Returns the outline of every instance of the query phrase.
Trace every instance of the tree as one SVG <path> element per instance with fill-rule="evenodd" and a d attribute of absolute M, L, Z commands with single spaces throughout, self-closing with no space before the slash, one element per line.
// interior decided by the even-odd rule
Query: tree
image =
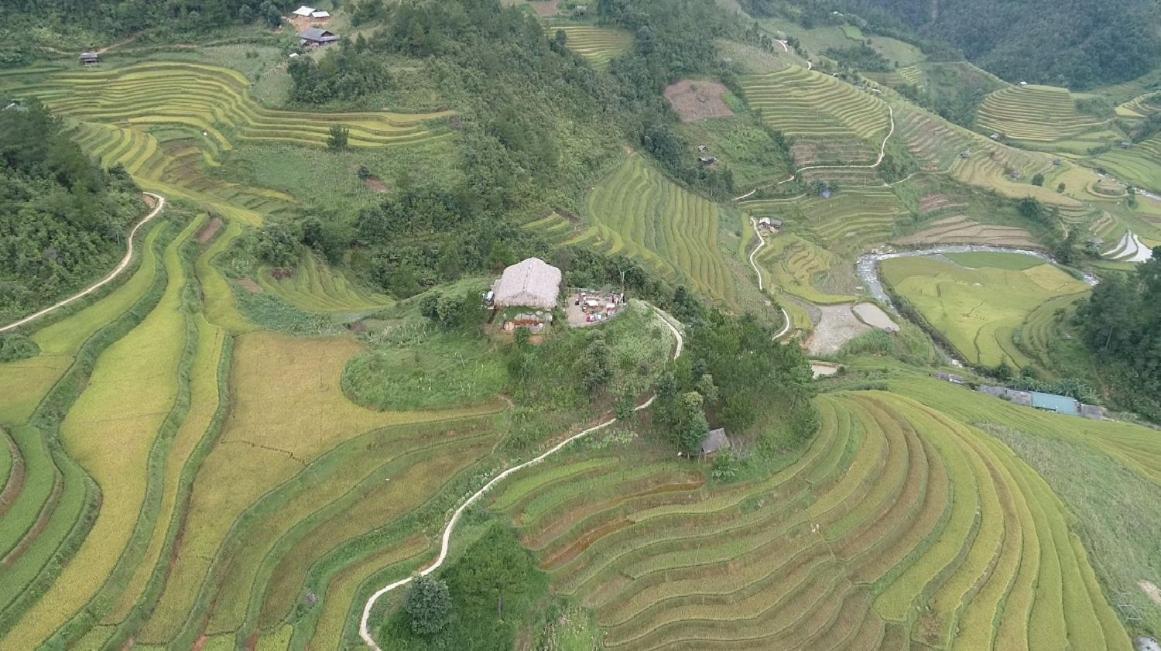
<path fill-rule="evenodd" d="M 597 331 L 585 350 L 584 354 L 579 361 L 582 371 L 582 380 L 585 390 L 591 395 L 595 395 L 603 388 L 613 376 L 613 371 L 610 360 L 610 350 L 601 332 Z"/>
<path fill-rule="evenodd" d="M 696 391 L 688 391 L 681 395 L 677 407 L 677 419 L 671 435 L 678 448 L 688 454 L 692 455 L 698 452 L 701 444 L 709 432 L 709 426 L 704 410 L 704 400 L 701 394 Z"/>
<path fill-rule="evenodd" d="M 339 125 L 331 125 L 328 138 L 328 147 L 332 150 L 343 150 L 348 147 L 349 135 L 349 128 Z"/>
<path fill-rule="evenodd" d="M 409 618 L 412 632 L 419 636 L 430 637 L 442 631 L 448 624 L 452 611 L 452 603 L 447 583 L 429 576 L 418 576 L 413 582 L 404 606 Z"/>
<path fill-rule="evenodd" d="M 1043 186 L 1045 178 L 1042 173 L 1036 173 L 1031 180 L 1032 185 L 1037 186 Z"/>

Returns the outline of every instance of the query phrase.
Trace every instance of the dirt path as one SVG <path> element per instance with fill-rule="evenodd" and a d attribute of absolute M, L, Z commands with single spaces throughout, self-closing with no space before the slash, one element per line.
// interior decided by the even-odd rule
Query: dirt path
<path fill-rule="evenodd" d="M 814 165 L 801 167 L 784 180 L 762 187 L 778 186 L 795 180 L 804 171 L 823 169 L 874 169 L 880 166 L 885 157 L 885 148 L 895 129 L 895 123 L 892 105 L 888 104 L 889 116 L 889 130 L 882 141 L 877 159 L 874 163 L 862 165 Z M 747 193 L 735 198 L 735 201 L 741 201 L 753 195 L 760 188 L 756 188 Z"/>
<path fill-rule="evenodd" d="M 14 330 L 24 325 L 95 292 L 115 279 L 130 265 L 134 252 L 134 239 L 140 228 L 157 216 L 164 208 L 166 201 L 161 195 L 145 192 L 145 196 L 153 198 L 156 204 L 129 232 L 127 250 L 125 255 L 121 261 L 111 272 L 98 282 L 75 294 L 39 311 L 7 325 L 0 327 L 0 334 Z"/>
<path fill-rule="evenodd" d="M 507 477 L 523 469 L 539 463 L 556 453 L 571 443 L 603 429 L 616 422 L 617 418 L 611 418 L 567 438 L 535 458 L 504 470 L 461 504 L 453 514 L 443 531 L 439 556 L 431 564 L 418 572 L 418 576 L 425 576 L 440 568 L 447 559 L 452 535 L 457 524 L 465 511 L 486 493 Z M 378 599 L 384 595 L 411 582 L 415 577 L 413 575 L 389 584 L 378 590 L 367 600 L 362 613 L 359 630 L 360 636 L 368 646 L 376 651 L 381 651 L 369 629 L 369 619 L 373 608 Z M 672 319 L 658 308 L 651 306 L 658 316 L 674 335 L 676 343 L 672 359 L 676 359 L 682 352 L 685 340 L 679 329 L 673 325 Z M 650 407 L 657 395 L 653 395 L 636 407 L 633 411 L 640 411 Z"/>
<path fill-rule="evenodd" d="M 758 237 L 759 243 L 749 255 L 749 262 L 757 277 L 758 285 L 760 291 L 764 292 L 764 284 L 762 272 L 754 259 L 756 254 L 765 246 L 766 242 L 761 233 L 756 221 L 751 216 L 750 220 L 756 236 Z M 788 333 L 791 327 L 791 319 L 784 307 L 778 306 L 781 312 L 784 320 L 784 328 L 774 336 L 774 339 L 780 339 Z"/>

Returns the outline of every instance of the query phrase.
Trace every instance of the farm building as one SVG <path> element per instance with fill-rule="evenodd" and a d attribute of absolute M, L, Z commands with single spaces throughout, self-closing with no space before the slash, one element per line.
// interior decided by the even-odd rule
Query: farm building
<path fill-rule="evenodd" d="M 301 44 L 313 47 L 318 47 L 325 46 L 338 41 L 339 37 L 335 34 L 327 30 L 316 27 L 312 27 L 304 30 L 299 34 Z"/>
<path fill-rule="evenodd" d="M 708 456 L 723 450 L 731 448 L 731 442 L 727 436 L 724 428 L 719 428 L 710 430 L 699 446 L 699 451 L 702 456 Z"/>
<path fill-rule="evenodd" d="M 556 307 L 559 296 L 562 275 L 559 269 L 537 258 L 528 258 L 505 269 L 501 276 L 493 285 L 493 303 L 498 308 L 514 307 L 528 307 L 550 310 Z"/>
<path fill-rule="evenodd" d="M 303 5 L 297 9 L 292 12 L 293 15 L 301 17 L 311 17 L 315 10 L 316 9 Z"/>
<path fill-rule="evenodd" d="M 983 393 L 1004 399 L 1017 404 L 1055 413 L 1083 417 L 1095 420 L 1100 420 L 1104 418 L 1104 410 L 1100 406 L 1084 404 L 1069 396 L 1033 391 L 1021 391 L 1002 387 L 981 385 L 978 390 Z"/>
<path fill-rule="evenodd" d="M 1079 403 L 1075 399 L 1065 396 L 1032 391 L 1031 394 L 1032 406 L 1038 409 L 1069 415 L 1079 415 Z"/>
<path fill-rule="evenodd" d="M 82 65 L 92 65 L 100 62 L 100 58 L 97 52 L 88 51 L 81 53 L 79 58 Z"/>

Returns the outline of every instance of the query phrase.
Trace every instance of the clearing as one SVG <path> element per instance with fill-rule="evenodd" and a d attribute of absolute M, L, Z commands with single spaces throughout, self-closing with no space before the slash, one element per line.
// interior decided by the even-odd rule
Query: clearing
<path fill-rule="evenodd" d="M 729 91 L 724 85 L 718 82 L 697 80 L 681 80 L 667 87 L 664 91 L 665 97 L 682 122 L 695 122 L 711 118 L 729 117 L 735 115 L 723 98 Z"/>

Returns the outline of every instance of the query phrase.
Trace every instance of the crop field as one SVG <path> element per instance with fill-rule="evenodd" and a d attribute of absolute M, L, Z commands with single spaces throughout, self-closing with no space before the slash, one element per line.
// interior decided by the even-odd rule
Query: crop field
<path fill-rule="evenodd" d="M 672 281 L 686 284 L 707 296 L 731 305 L 738 301 L 738 282 L 719 244 L 719 230 L 723 217 L 718 206 L 674 184 L 656 170 L 642 156 L 632 155 L 623 162 L 590 193 L 586 201 L 586 213 L 591 225 L 588 231 L 574 239 L 573 243 L 600 241 L 610 253 L 621 253 L 637 258 Z"/>
<path fill-rule="evenodd" d="M 922 229 L 903 237 L 897 238 L 896 242 L 907 245 L 924 244 L 987 244 L 997 246 L 1022 247 L 1034 247 L 1038 244 L 1027 230 L 1016 227 L 982 224 L 961 215 L 956 215 L 935 220 Z"/>
<path fill-rule="evenodd" d="M 1128 149 L 1115 148 L 1095 158 L 1095 162 L 1105 168 L 1124 181 L 1155 190 L 1161 189 L 1161 134 L 1157 134 L 1141 142 L 1132 144 Z"/>
<path fill-rule="evenodd" d="M 567 46 L 597 67 L 607 67 L 610 60 L 616 57 L 629 49 L 633 43 L 631 34 L 624 30 L 616 28 L 585 25 L 562 25 L 549 25 L 549 33 L 554 33 L 558 30 L 564 31 L 567 37 Z"/>
<path fill-rule="evenodd" d="M 764 199 L 743 201 L 739 204 L 744 212 L 756 218 L 765 216 L 793 221 L 796 226 L 807 230 L 833 254 L 852 258 L 870 245 L 887 241 L 891 238 L 898 220 L 908 213 L 892 189 L 877 187 L 845 187 L 827 199 L 817 196 L 789 199 Z"/>
<path fill-rule="evenodd" d="M 879 145 L 889 129 L 888 107 L 876 97 L 827 75 L 791 65 L 785 69 L 761 75 L 748 75 L 740 78 L 748 106 L 770 127 L 782 132 L 794 141 L 792 149 L 797 166 L 847 164 L 871 164 L 877 158 Z"/>
<path fill-rule="evenodd" d="M 845 264 L 824 248 L 791 234 L 768 237 L 768 243 L 754 259 L 769 273 L 768 285 L 777 287 L 785 292 L 816 304 L 851 303 L 854 299 L 850 294 L 838 294 L 826 291 L 820 287 L 838 284 L 849 284 L 850 272 L 834 269 Z"/>
<path fill-rule="evenodd" d="M 268 268 L 261 271 L 258 278 L 259 285 L 265 290 L 276 294 L 291 305 L 308 312 L 356 312 L 374 310 L 390 305 L 391 301 L 388 297 L 362 289 L 347 279 L 341 272 L 331 268 L 312 254 L 307 254 L 289 277 L 276 278 L 273 270 Z"/>
<path fill-rule="evenodd" d="M 1000 133 L 1013 140 L 1034 143 L 1042 143 L 1072 139 L 1091 131 L 1103 129 L 1104 125 L 1098 118 L 1081 114 L 1076 111 L 1074 99 L 1067 89 L 1047 86 L 1030 85 L 1026 86 L 1008 86 L 987 95 L 978 111 L 976 123 L 979 128 Z"/>
<path fill-rule="evenodd" d="M 615 457 L 576 455 L 530 471 L 496 495 L 492 508 L 509 515 L 559 591 L 594 609 L 607 648 L 886 648 L 919 644 L 939 648 L 1125 648 L 1129 639 L 1097 584 L 1087 556 L 1067 531 L 1067 513 L 1039 476 L 1000 443 L 956 418 L 899 395 L 865 392 L 821 396 L 822 427 L 812 445 L 795 463 L 767 479 L 720 487 L 703 484 L 685 465 L 644 456 L 626 470 L 622 457 L 646 453 L 620 449 Z"/>
<path fill-rule="evenodd" d="M 958 263 L 943 257 L 915 257 L 886 260 L 881 265 L 883 278 L 897 294 L 908 300 L 933 328 L 939 330 L 965 359 L 974 364 L 994 367 L 1004 362 L 1017 369 L 1035 363 L 1033 357 L 1042 352 L 1036 347 L 1048 344 L 1034 336 L 1022 337 L 1026 327 L 1032 334 L 1046 315 L 1037 309 L 1046 302 L 1065 297 L 1079 298 L 1088 291 L 1087 286 L 1050 264 L 1036 264 L 1020 269 L 1029 262 L 998 254 L 972 254 Z"/>

